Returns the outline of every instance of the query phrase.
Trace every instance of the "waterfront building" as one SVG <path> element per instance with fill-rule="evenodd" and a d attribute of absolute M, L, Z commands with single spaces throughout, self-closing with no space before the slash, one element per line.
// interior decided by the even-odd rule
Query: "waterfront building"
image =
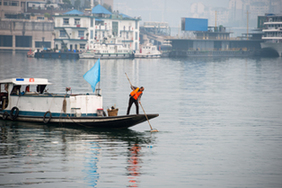
<path fill-rule="evenodd" d="M 96 44 L 123 44 L 123 46 L 129 48 L 127 49 L 135 50 L 139 49 L 139 22 L 142 18 L 133 18 L 126 15 L 120 13 L 116 11 L 112 13 L 99 4 L 92 9 L 88 11 L 82 12 L 75 10 L 70 11 L 60 15 L 55 15 L 54 18 L 55 26 L 54 30 L 55 36 L 54 43 L 55 41 L 55 48 L 60 49 L 80 50 L 93 49 Z"/>
<path fill-rule="evenodd" d="M 32 49 L 45 47 L 49 48 L 53 48 L 53 33 L 54 25 L 53 21 L 37 20 L 15 19 L 0 19 L 0 31 L 1 29 L 0 38 L 0 49 L 17 50 L 28 50 Z"/>
<path fill-rule="evenodd" d="M 207 31 L 194 31 L 194 37 L 186 38 L 170 39 L 172 46 L 172 51 L 169 56 L 183 56 L 187 57 L 197 56 L 249 56 L 254 55 L 254 52 L 260 49 L 260 43 L 263 41 L 254 35 L 249 35 L 249 39 L 243 38 L 239 38 L 234 39 L 230 38 L 230 32 L 226 32 L 226 28 L 222 26 L 217 27 L 213 27 L 209 26 Z"/>

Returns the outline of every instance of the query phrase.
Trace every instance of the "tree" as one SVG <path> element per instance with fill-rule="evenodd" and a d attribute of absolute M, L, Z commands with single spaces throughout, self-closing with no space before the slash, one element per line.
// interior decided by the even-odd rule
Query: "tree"
<path fill-rule="evenodd" d="M 49 13 L 45 13 L 44 16 L 45 18 L 46 16 L 49 20 L 51 15 Z"/>

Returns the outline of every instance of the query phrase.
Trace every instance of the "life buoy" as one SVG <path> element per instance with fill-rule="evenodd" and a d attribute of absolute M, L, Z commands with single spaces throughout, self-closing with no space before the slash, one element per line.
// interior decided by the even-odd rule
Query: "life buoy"
<path fill-rule="evenodd" d="M 5 111 L 3 115 L 2 114 L 2 119 L 5 120 L 7 119 L 9 115 L 8 112 Z"/>
<path fill-rule="evenodd" d="M 43 122 L 45 123 L 49 123 L 52 117 L 52 115 L 50 111 L 49 111 L 45 112 L 45 113 L 43 117 Z M 48 118 L 47 116 L 47 120 L 46 117 L 48 113 L 50 114 Z"/>
<path fill-rule="evenodd" d="M 16 118 L 17 118 L 19 113 L 19 109 L 17 107 L 13 107 L 10 112 L 10 116 L 12 120 L 16 120 Z M 15 112 L 15 113 L 14 114 L 14 112 Z"/>

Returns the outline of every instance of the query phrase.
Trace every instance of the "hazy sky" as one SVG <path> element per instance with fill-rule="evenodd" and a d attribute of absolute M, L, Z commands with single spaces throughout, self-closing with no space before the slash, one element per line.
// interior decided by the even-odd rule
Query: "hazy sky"
<path fill-rule="evenodd" d="M 168 22 L 172 27 L 177 26 L 180 24 L 181 17 L 188 17 L 190 12 L 190 7 L 192 3 L 198 2 L 202 2 L 205 6 L 216 7 L 222 7 L 227 8 L 228 6 L 229 0 L 191 0 L 141 0 L 143 1 L 137 0 L 114 0 L 114 10 L 118 10 L 122 13 L 126 14 L 133 17 L 136 16 L 141 16 L 142 21 L 161 21 Z"/>

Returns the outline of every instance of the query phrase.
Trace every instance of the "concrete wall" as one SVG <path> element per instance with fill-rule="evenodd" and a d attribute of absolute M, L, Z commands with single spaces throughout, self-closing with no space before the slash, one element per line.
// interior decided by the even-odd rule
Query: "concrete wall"
<path fill-rule="evenodd" d="M 54 48 L 53 35 L 54 25 L 53 21 L 42 21 L 20 20 L 12 19 L 10 20 L 6 19 L 0 21 L 0 35 L 3 36 L 13 36 L 13 42 L 12 40 L 13 46 L 11 47 L 6 47 L 0 46 L 0 49 L 22 50 L 36 49 L 35 42 L 50 42 L 51 44 L 51 48 Z M 31 46 L 27 47 L 16 47 L 16 36 L 30 36 L 32 39 Z"/>

